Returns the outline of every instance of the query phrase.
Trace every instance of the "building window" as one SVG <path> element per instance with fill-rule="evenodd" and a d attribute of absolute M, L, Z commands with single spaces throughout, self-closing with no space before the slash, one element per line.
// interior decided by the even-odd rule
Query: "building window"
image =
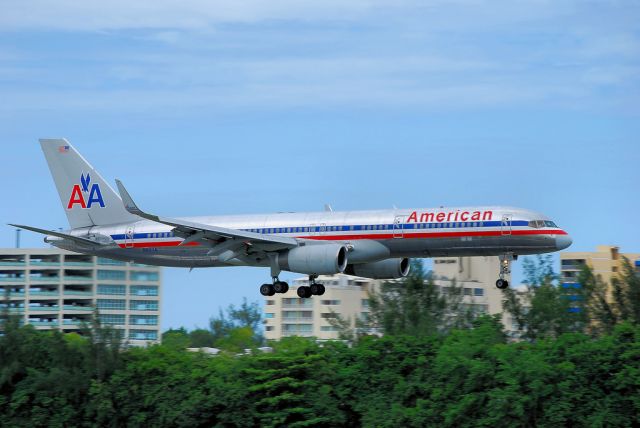
<path fill-rule="evenodd" d="M 340 300 L 322 300 L 321 303 L 323 305 L 338 305 L 340 304 Z"/>
<path fill-rule="evenodd" d="M 369 299 L 361 299 L 361 306 L 364 308 L 368 308 L 369 306 Z"/>
<path fill-rule="evenodd" d="M 282 324 L 282 328 L 283 332 L 294 333 L 305 333 L 312 332 L 312 324 Z"/>
<path fill-rule="evenodd" d="M 97 264 L 100 265 L 124 266 L 127 262 L 116 260 L 106 258 L 98 257 L 97 260 Z"/>
<path fill-rule="evenodd" d="M 265 313 L 265 318 L 270 319 L 275 317 L 275 314 L 273 313 Z"/>
<path fill-rule="evenodd" d="M 117 314 L 100 314 L 99 319 L 101 324 L 108 325 L 124 325 L 125 323 L 125 315 Z"/>
<path fill-rule="evenodd" d="M 474 296 L 479 297 L 484 296 L 484 289 L 482 288 L 474 288 Z"/>
<path fill-rule="evenodd" d="M 265 331 L 272 331 L 274 330 L 274 326 L 266 326 L 265 329 Z"/>
<path fill-rule="evenodd" d="M 337 318 L 339 314 L 335 313 L 331 312 L 333 313 L 321 313 L 321 318 L 328 319 Z"/>
<path fill-rule="evenodd" d="M 157 331 L 153 330 L 130 330 L 129 334 L 129 338 L 135 340 L 157 340 Z"/>
<path fill-rule="evenodd" d="M 335 326 L 322 326 L 321 325 L 320 330 L 324 332 L 328 332 L 339 331 L 339 328 Z"/>
<path fill-rule="evenodd" d="M 471 296 L 472 294 L 472 289 L 470 288 L 464 288 L 463 293 L 466 296 Z"/>
<path fill-rule="evenodd" d="M 157 272 L 138 271 L 131 271 L 130 273 L 130 277 L 131 281 L 158 281 L 159 277 L 159 276 Z"/>
<path fill-rule="evenodd" d="M 158 302 L 156 301 L 134 300 L 130 300 L 130 307 L 129 305 L 130 310 L 151 311 L 157 311 L 158 309 Z"/>
<path fill-rule="evenodd" d="M 273 300 L 267 300 L 266 303 L 266 305 L 275 305 L 275 301 Z"/>
<path fill-rule="evenodd" d="M 105 310 L 126 310 L 126 301 L 119 299 L 97 299 L 97 308 Z"/>
<path fill-rule="evenodd" d="M 97 278 L 100 280 L 124 280 L 126 279 L 126 275 L 125 271 L 115 270 L 98 270 L 97 273 Z"/>
<path fill-rule="evenodd" d="M 129 324 L 132 325 L 157 325 L 158 323 L 158 316 L 154 315 L 131 315 L 129 320 Z"/>
<path fill-rule="evenodd" d="M 124 285 L 115 285 L 103 284 L 99 284 L 98 287 L 98 294 L 107 295 L 125 295 L 126 293 L 126 286 Z"/>
<path fill-rule="evenodd" d="M 157 296 L 158 294 L 158 287 L 156 286 L 131 286 L 130 289 L 130 295 L 145 296 Z"/>

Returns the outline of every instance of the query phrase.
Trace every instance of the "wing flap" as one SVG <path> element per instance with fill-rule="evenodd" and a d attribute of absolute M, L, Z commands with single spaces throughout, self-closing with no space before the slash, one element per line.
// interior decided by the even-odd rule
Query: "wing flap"
<path fill-rule="evenodd" d="M 233 239 L 234 240 L 242 240 L 252 244 L 267 244 L 274 249 L 283 248 L 290 248 L 298 246 L 298 241 L 293 238 L 261 234 L 199 223 L 190 221 L 159 216 L 147 213 L 140 209 L 134 201 L 120 180 L 116 180 L 117 186 L 126 210 L 130 213 L 149 220 L 171 226 L 177 229 L 185 234 L 185 241 L 191 242 L 206 239 L 210 239 L 216 241 Z"/>

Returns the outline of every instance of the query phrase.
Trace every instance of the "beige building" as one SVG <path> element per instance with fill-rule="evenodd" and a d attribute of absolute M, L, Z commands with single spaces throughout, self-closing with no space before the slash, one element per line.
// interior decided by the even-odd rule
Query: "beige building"
<path fill-rule="evenodd" d="M 637 269 L 640 268 L 640 253 L 620 253 L 617 246 L 597 246 L 595 252 L 564 252 L 560 254 L 562 282 L 567 283 L 577 283 L 577 279 L 581 269 L 586 264 L 591 267 L 596 275 L 600 275 L 605 282 L 610 283 L 612 277 L 620 271 L 623 256 L 627 258 Z"/>
<path fill-rule="evenodd" d="M 356 319 L 368 317 L 368 291 L 378 283 L 373 280 L 339 274 L 330 276 L 320 276 L 317 281 L 326 287 L 325 295 L 302 299 L 297 296 L 296 291 L 299 286 L 308 285 L 308 281 L 306 277 L 294 280 L 288 292 L 284 294 L 277 294 L 273 296 L 265 297 L 264 316 L 266 340 L 276 340 L 288 336 L 312 336 L 321 339 L 338 339 L 338 329 L 330 324 L 330 319 L 338 313 L 342 319 L 348 320 L 355 329 Z"/>
<path fill-rule="evenodd" d="M 612 278 L 620 272 L 622 264 L 623 256 L 629 260 L 636 270 L 640 272 L 640 253 L 620 253 L 618 247 L 612 246 L 597 246 L 595 252 L 564 252 L 560 254 L 561 264 L 561 279 L 564 287 L 579 287 L 578 278 L 581 270 L 585 264 L 591 267 L 595 275 L 599 275 L 605 283 L 610 284 Z"/>
<path fill-rule="evenodd" d="M 522 332 L 517 324 L 510 314 L 503 313 L 503 291 L 494 286 L 500 271 L 500 259 L 496 256 L 481 256 L 477 257 L 442 257 L 433 259 L 433 270 L 434 282 L 445 290 L 454 279 L 457 286 L 465 288 L 463 302 L 476 313 L 497 314 L 502 314 L 502 321 L 506 332 L 512 337 L 518 337 Z M 525 291 L 519 291 L 518 295 L 522 300 L 525 295 Z M 511 277 L 510 273 L 504 277 L 511 283 Z"/>
<path fill-rule="evenodd" d="M 336 313 L 342 318 L 350 321 L 352 329 L 356 327 L 356 320 L 368 317 L 369 290 L 376 290 L 384 281 L 356 277 L 339 274 L 331 276 L 322 276 L 317 280 L 326 286 L 326 294 L 308 299 L 298 299 L 296 292 L 297 286 L 308 284 L 307 277 L 294 280 L 288 293 L 265 297 L 264 315 L 265 321 L 265 337 L 273 341 L 286 336 L 312 336 L 322 339 L 338 339 L 338 329 L 331 325 L 329 318 Z M 485 313 L 491 314 L 502 313 L 502 291 L 495 286 L 500 266 L 499 257 L 449 257 L 433 259 L 433 271 L 434 281 L 445 294 L 453 281 L 464 288 L 463 304 L 478 314 Z M 520 333 L 519 328 L 509 315 L 503 315 L 503 322 L 508 333 L 516 338 Z M 504 277 L 510 281 L 510 275 Z"/>
<path fill-rule="evenodd" d="M 121 330 L 124 338 L 132 345 L 137 346 L 160 342 L 160 332 L 161 270 L 157 267 L 128 263 L 56 249 L 0 249 L 0 306 L 8 309 L 10 313 L 19 315 L 23 323 L 32 324 L 37 330 L 58 329 L 65 332 L 80 332 L 82 324 L 90 321 L 92 314 L 97 306 L 101 323 Z"/>

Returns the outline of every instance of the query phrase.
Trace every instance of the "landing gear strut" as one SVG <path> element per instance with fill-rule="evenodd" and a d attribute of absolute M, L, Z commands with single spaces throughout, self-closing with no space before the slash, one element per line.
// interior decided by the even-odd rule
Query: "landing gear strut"
<path fill-rule="evenodd" d="M 260 293 L 264 296 L 272 296 L 277 293 L 285 293 L 289 291 L 289 286 L 286 282 L 278 280 L 278 277 L 273 277 L 273 284 L 264 283 L 260 287 Z"/>
<path fill-rule="evenodd" d="M 496 282 L 496 287 L 499 289 L 505 289 L 509 287 L 509 283 L 504 277 L 509 274 L 510 274 L 511 270 L 511 262 L 517 259 L 517 256 L 512 253 L 506 253 L 499 256 L 500 262 L 500 269 L 499 278 Z"/>
<path fill-rule="evenodd" d="M 301 298 L 308 298 L 312 296 L 312 295 L 316 295 L 320 296 L 324 294 L 326 290 L 324 285 L 320 283 L 315 282 L 317 275 L 309 275 L 309 286 L 302 286 L 298 287 L 297 291 L 297 295 Z"/>

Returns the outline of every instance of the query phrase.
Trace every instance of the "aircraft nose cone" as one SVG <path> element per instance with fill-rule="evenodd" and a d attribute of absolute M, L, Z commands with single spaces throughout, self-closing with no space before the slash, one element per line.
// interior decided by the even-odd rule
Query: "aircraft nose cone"
<path fill-rule="evenodd" d="M 555 239 L 556 245 L 557 250 L 562 250 L 567 248 L 572 244 L 572 240 L 570 236 L 567 234 L 563 235 L 557 235 Z"/>

